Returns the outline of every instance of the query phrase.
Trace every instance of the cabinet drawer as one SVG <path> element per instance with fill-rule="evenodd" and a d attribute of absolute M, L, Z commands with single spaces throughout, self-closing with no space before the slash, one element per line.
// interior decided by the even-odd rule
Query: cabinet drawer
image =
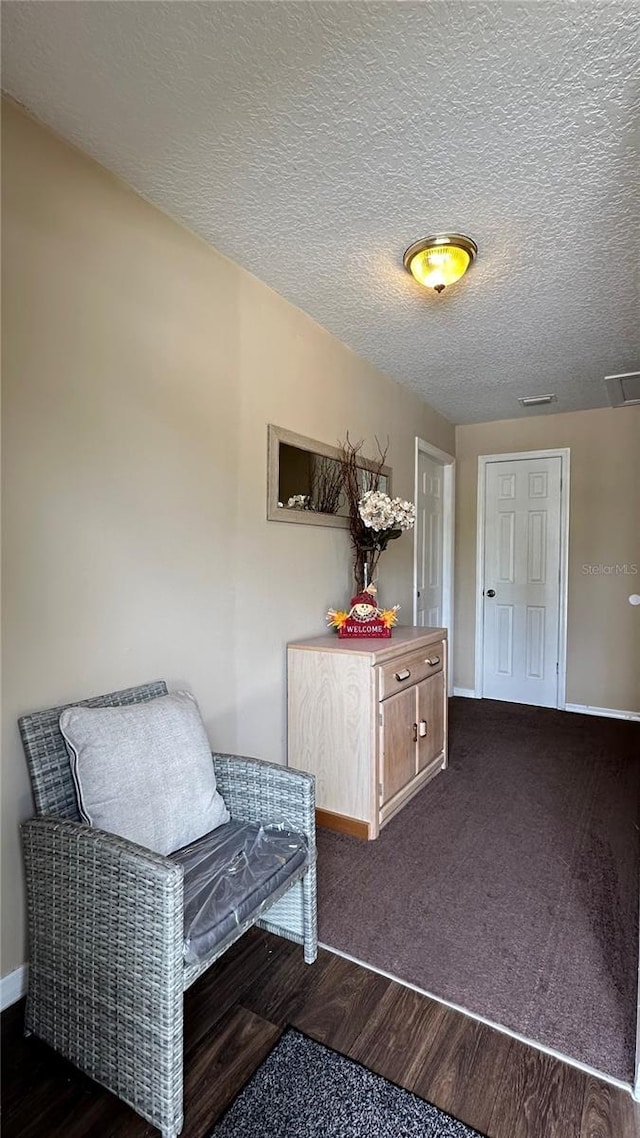
<path fill-rule="evenodd" d="M 444 659 L 444 641 L 439 641 L 426 649 L 401 656 L 395 661 L 380 666 L 379 700 L 383 700 L 395 693 L 413 685 L 442 670 Z"/>

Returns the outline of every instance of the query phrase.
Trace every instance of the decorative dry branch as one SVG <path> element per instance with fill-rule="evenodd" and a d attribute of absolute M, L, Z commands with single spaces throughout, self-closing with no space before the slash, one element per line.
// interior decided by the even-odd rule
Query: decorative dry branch
<path fill-rule="evenodd" d="M 347 431 L 345 439 L 340 446 L 344 492 L 349 512 L 349 527 L 354 555 L 354 577 L 358 593 L 362 591 L 366 584 L 371 584 L 382 549 L 376 547 L 375 535 L 364 523 L 359 511 L 359 502 L 366 491 L 379 490 L 390 442 L 383 449 L 377 437 L 375 439 L 379 457 L 373 461 L 362 458 L 363 440 L 352 442 Z"/>
<path fill-rule="evenodd" d="M 340 505 L 343 491 L 343 483 L 344 479 L 342 462 L 340 460 L 318 455 L 314 455 L 310 475 L 310 497 L 313 509 L 321 513 L 336 514 Z"/>

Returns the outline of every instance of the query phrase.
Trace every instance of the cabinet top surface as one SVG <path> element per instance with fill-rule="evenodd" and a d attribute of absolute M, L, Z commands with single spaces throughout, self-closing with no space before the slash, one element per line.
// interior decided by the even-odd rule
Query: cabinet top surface
<path fill-rule="evenodd" d="M 336 633 L 329 633 L 314 638 L 293 642 L 288 645 L 289 649 L 322 651 L 353 654 L 369 657 L 373 663 L 396 656 L 405 651 L 447 638 L 447 630 L 443 628 L 408 627 L 399 626 L 394 628 L 391 638 L 340 639 Z"/>

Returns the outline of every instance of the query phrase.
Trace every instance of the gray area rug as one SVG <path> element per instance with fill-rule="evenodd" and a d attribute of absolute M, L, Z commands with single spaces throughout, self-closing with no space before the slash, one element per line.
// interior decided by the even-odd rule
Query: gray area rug
<path fill-rule="evenodd" d="M 262 1134 L 273 1138 L 417 1138 L 479 1138 L 478 1133 L 411 1093 L 393 1084 L 357 1063 L 293 1030 L 288 1029 L 213 1130 L 210 1138 L 256 1138 Z"/>
<path fill-rule="evenodd" d="M 633 1081 L 638 947 L 640 724 L 490 701 L 450 700 L 450 767 L 430 784 L 371 843 L 319 829 L 319 930 L 322 943 L 626 1082 Z"/>

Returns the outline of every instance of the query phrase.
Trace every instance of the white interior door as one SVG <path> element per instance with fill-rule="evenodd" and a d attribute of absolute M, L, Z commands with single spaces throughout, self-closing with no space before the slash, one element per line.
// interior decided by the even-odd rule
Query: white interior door
<path fill-rule="evenodd" d="M 483 697 L 550 707 L 557 707 L 559 646 L 561 487 L 562 458 L 550 457 L 487 462 L 485 469 L 485 490 L 483 636 Z"/>
<path fill-rule="evenodd" d="M 418 490 L 416 506 L 417 572 L 417 624 L 422 627 L 443 627 L 443 575 L 444 478 L 445 468 L 424 452 L 419 451 L 417 460 L 418 468 Z"/>

